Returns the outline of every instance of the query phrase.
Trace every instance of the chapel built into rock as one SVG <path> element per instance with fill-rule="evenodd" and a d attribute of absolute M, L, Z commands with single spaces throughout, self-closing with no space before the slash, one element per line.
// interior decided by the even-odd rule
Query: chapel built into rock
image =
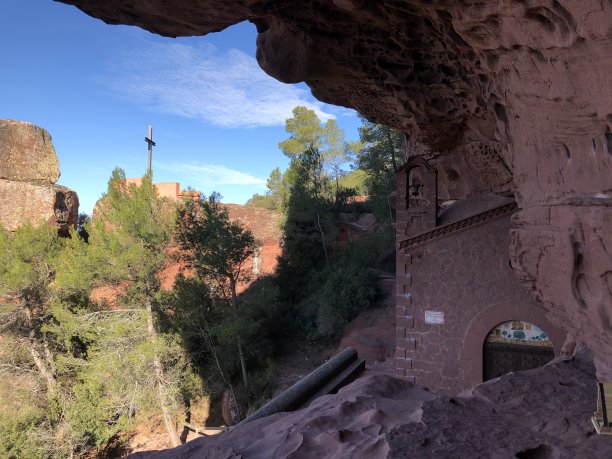
<path fill-rule="evenodd" d="M 398 171 L 396 202 L 397 220 L 396 229 L 398 248 L 397 261 L 396 332 L 396 373 L 437 392 L 453 394 L 510 371 L 529 369 L 542 365 L 560 354 L 566 332 L 549 322 L 542 304 L 524 290 L 512 270 L 509 253 L 510 231 L 513 227 L 511 216 L 518 210 L 514 198 L 508 195 L 484 194 L 456 201 L 440 211 L 437 192 L 438 184 L 436 167 L 421 156 L 414 156 Z"/>

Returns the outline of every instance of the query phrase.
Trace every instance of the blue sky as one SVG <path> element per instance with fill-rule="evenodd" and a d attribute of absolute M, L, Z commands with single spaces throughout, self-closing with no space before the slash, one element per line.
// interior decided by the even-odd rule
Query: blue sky
<path fill-rule="evenodd" d="M 333 116 L 344 130 L 348 140 L 357 139 L 358 120 L 354 111 L 321 103 L 313 98 L 305 85 L 285 85 L 266 75 L 255 61 L 255 26 L 245 22 L 209 36 L 172 39 L 160 37 L 131 26 L 110 26 L 81 12 L 74 7 L 47 0 L 0 0 L 0 117 L 32 122 L 50 131 L 61 165 L 60 183 L 78 191 L 82 211 L 90 213 L 96 201 L 105 190 L 108 178 L 115 165 L 124 168 L 128 176 L 142 176 L 146 169 L 147 155 L 145 139 L 148 124 L 153 125 L 156 146 L 153 156 L 154 181 L 178 181 L 184 189 L 188 184 L 208 194 L 214 190 L 221 192 L 225 202 L 244 203 L 254 192 L 265 192 L 265 179 L 274 167 L 286 168 L 288 161 L 278 149 L 277 143 L 286 138 L 284 122 L 295 105 L 305 105 L 315 110 L 323 121 Z"/>

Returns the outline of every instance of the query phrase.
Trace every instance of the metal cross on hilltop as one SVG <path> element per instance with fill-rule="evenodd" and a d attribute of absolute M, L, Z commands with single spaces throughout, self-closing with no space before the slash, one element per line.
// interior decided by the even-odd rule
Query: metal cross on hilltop
<path fill-rule="evenodd" d="M 148 144 L 148 174 L 151 174 L 152 168 L 152 152 L 153 146 L 156 146 L 156 144 L 152 139 L 152 127 L 150 124 L 148 127 L 148 136 L 144 139 Z"/>

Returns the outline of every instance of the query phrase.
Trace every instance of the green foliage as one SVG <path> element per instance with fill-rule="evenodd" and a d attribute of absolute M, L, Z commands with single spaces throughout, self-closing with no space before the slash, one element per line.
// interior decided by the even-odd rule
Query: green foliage
<path fill-rule="evenodd" d="M 133 289 L 143 291 L 152 291 L 158 288 L 157 274 L 163 267 L 166 257 L 164 250 L 169 243 L 174 221 L 174 209 L 157 196 L 156 190 L 149 175 L 143 177 L 140 186 L 127 185 L 124 172 L 120 169 L 115 169 L 109 181 L 107 194 L 103 199 L 101 217 L 96 220 L 89 230 L 90 252 L 91 261 L 95 264 L 97 277 L 103 283 L 116 283 L 128 280 Z"/>
<path fill-rule="evenodd" d="M 159 376 L 154 362 L 159 361 L 164 375 L 164 407 L 180 413 L 186 381 L 192 380 L 190 364 L 175 335 L 149 330 L 148 325 L 161 309 L 157 301 L 160 297 L 158 277 L 166 259 L 165 254 L 173 225 L 174 208 L 158 198 L 150 176 L 144 177 L 140 186 L 127 185 L 123 171 L 116 169 L 109 182 L 108 192 L 102 202 L 100 217 L 91 223 L 84 222 L 83 228 L 88 234 L 88 245 L 75 235 L 70 239 L 62 242 L 62 251 L 54 259 L 56 271 L 52 285 L 55 294 L 47 303 L 48 320 L 41 329 L 44 336 L 52 337 L 56 356 L 56 373 L 61 386 L 56 409 L 60 414 L 56 420 L 48 413 L 52 433 L 61 429 L 71 452 L 79 456 L 93 449 L 100 451 L 116 441 L 120 433 L 128 431 L 136 418 L 158 410 L 160 402 L 158 390 Z M 90 303 L 89 292 L 96 285 L 109 287 L 118 286 L 119 309 L 110 309 Z"/>
<path fill-rule="evenodd" d="M 0 417 L 0 457 L 9 459 L 28 458 L 43 458 L 45 456 L 41 450 L 41 446 L 32 435 L 32 431 L 44 421 L 44 414 L 38 410 L 29 408 L 23 411 L 16 412 L 9 416 L 5 415 Z"/>
<path fill-rule="evenodd" d="M 252 233 L 239 224 L 230 221 L 228 210 L 219 202 L 220 196 L 213 193 L 208 200 L 187 203 L 179 210 L 177 238 L 184 251 L 182 256 L 190 265 L 194 267 L 200 277 L 214 282 L 218 288 L 225 289 L 235 287 L 238 282 L 249 280 L 250 270 L 244 263 L 254 254 L 258 244 Z"/>
<path fill-rule="evenodd" d="M 243 399 L 247 404 L 251 400 L 247 372 L 247 362 L 244 343 L 248 343 L 256 328 L 256 323 L 241 320 L 237 290 L 238 283 L 250 280 L 251 269 L 245 262 L 253 256 L 259 244 L 251 232 L 235 222 L 230 221 L 228 210 L 220 204 L 220 194 L 212 193 L 208 200 L 189 202 L 179 210 L 177 230 L 177 238 L 182 249 L 182 258 L 197 274 L 200 280 L 209 283 L 214 294 L 212 306 L 225 308 L 225 315 L 232 320 L 220 320 L 214 327 L 207 325 L 205 332 L 209 350 L 216 362 L 217 368 L 224 383 L 233 389 L 221 366 L 219 362 L 217 343 L 219 348 L 236 346 L 242 377 L 243 388 L 247 397 Z"/>
<path fill-rule="evenodd" d="M 169 318 L 169 325 L 181 334 L 184 346 L 194 366 L 198 369 L 207 389 L 212 397 L 218 398 L 228 387 L 235 388 L 236 397 L 243 407 L 253 403 L 257 404 L 269 395 L 270 381 L 275 367 L 270 358 L 281 343 L 275 340 L 274 333 L 285 331 L 278 313 L 281 309 L 277 296 L 277 289 L 267 280 L 260 280 L 238 302 L 236 313 L 228 313 L 227 303 L 212 295 L 207 286 L 199 278 L 189 279 L 178 277 L 174 291 L 169 293 L 166 302 L 174 313 Z M 248 392 L 239 382 L 241 378 L 241 367 L 236 355 L 237 336 L 245 343 L 245 360 L 250 374 Z"/>
<path fill-rule="evenodd" d="M 286 120 L 285 129 L 290 135 L 290 138 L 279 143 L 279 147 L 284 154 L 291 158 L 302 153 L 310 148 L 319 148 L 322 146 L 324 130 L 319 119 L 314 111 L 302 106 L 298 106 L 293 109 L 293 116 Z"/>
<path fill-rule="evenodd" d="M 368 177 L 366 183 L 374 210 L 378 218 L 389 223 L 393 222 L 395 218 L 394 210 L 389 201 L 391 193 L 395 190 L 395 172 L 402 163 L 401 149 L 404 139 L 404 134 L 383 125 L 372 123 L 362 118 L 363 125 L 359 129 L 360 139 L 362 147 L 357 156 L 357 166 L 366 173 Z"/>
<path fill-rule="evenodd" d="M 329 177 L 333 178 L 335 184 L 334 193 L 337 197 L 340 191 L 339 178 L 345 167 L 360 148 L 360 144 L 356 142 L 346 142 L 344 133 L 334 119 L 330 119 L 323 125 L 314 111 L 302 106 L 294 107 L 292 117 L 286 120 L 285 130 L 291 134 L 290 138 L 279 143 L 279 147 L 288 157 L 295 159 L 309 151 L 317 151 L 319 155 L 320 167 L 319 173 L 321 183 L 325 179 L 323 172 L 327 173 Z M 282 180 L 278 181 L 279 175 L 274 170 L 275 178 L 273 184 L 282 184 Z"/>
<path fill-rule="evenodd" d="M 46 301 L 49 285 L 53 278 L 54 272 L 53 265 L 54 259 L 62 249 L 62 240 L 58 237 L 56 229 L 43 225 L 36 227 L 27 224 L 18 228 L 11 237 L 0 229 L 0 294 L 14 295 L 39 305 Z"/>
<path fill-rule="evenodd" d="M 272 196 L 267 194 L 263 195 L 256 193 L 246 202 L 246 206 L 261 208 L 269 210 L 278 210 L 277 204 L 275 200 Z"/>
<path fill-rule="evenodd" d="M 236 285 L 249 280 L 251 271 L 247 262 L 259 246 L 251 233 L 232 221 L 215 193 L 206 201 L 183 203 L 177 218 L 174 205 L 158 197 L 150 175 L 143 177 L 140 186 L 128 185 L 122 170 L 114 171 L 94 222 L 82 215 L 70 239 L 59 239 L 55 228 L 23 226 L 11 236 L 0 230 L 0 295 L 10 300 L 0 303 L 0 398 L 11 393 L 11 401 L 0 405 L 0 457 L 104 457 L 110 446 L 121 442 L 137 421 L 161 410 L 176 420 L 193 399 L 231 389 L 243 407 L 256 405 L 268 397 L 276 356 L 304 340 L 336 340 L 346 324 L 360 312 L 376 304 L 376 275 L 372 270 L 393 240 L 386 231 L 340 247 L 335 241 L 338 214 L 354 208 L 344 204 L 356 193 L 372 194 L 385 212 L 385 197 L 393 178 L 397 134 L 372 124 L 362 128 L 362 143 L 348 142 L 333 119 L 322 125 L 314 112 L 297 106 L 285 127 L 291 137 L 279 145 L 292 162 L 284 174 L 277 168 L 270 173 L 265 196 L 255 195 L 249 203 L 285 212 L 284 253 L 274 277 L 257 279 L 248 291 L 238 295 Z M 171 292 L 160 290 L 160 273 L 168 261 L 168 248 L 173 242 L 173 230 L 184 259 L 197 275 L 192 279 L 179 278 Z M 106 287 L 117 294 L 112 307 L 92 301 L 93 287 Z M 359 150 L 359 168 L 346 173 L 343 168 Z"/>
<path fill-rule="evenodd" d="M 90 338 L 87 360 L 67 362 L 76 365 L 76 378 L 65 407 L 64 415 L 72 436 L 86 445 L 99 449 L 108 444 L 120 433 L 129 431 L 139 416 L 144 417 L 159 410 L 153 361 L 157 356 L 163 356 L 166 385 L 170 393 L 170 400 L 174 401 L 173 412 L 181 412 L 182 384 L 189 380 L 190 366 L 179 341 L 171 334 L 162 334 L 153 342 L 146 332 L 146 315 L 144 310 L 134 309 L 122 311 L 102 311 L 78 317 L 89 322 L 86 328 L 97 336 Z"/>
<path fill-rule="evenodd" d="M 321 173 L 322 164 L 319 151 L 315 149 L 310 149 L 292 160 L 290 169 L 296 172 L 295 178 L 287 204 L 286 217 L 284 228 L 284 252 L 277 269 L 281 286 L 281 297 L 284 301 L 295 302 L 300 295 L 309 272 L 328 263 L 328 246 L 335 237 L 335 220 L 333 202 L 326 191 L 327 183 Z"/>
<path fill-rule="evenodd" d="M 375 303 L 377 292 L 376 286 L 378 277 L 374 271 L 363 267 L 363 265 L 354 262 L 345 264 L 336 264 L 332 267 L 313 274 L 310 284 L 317 289 L 303 301 L 305 308 L 312 313 L 315 324 L 316 337 L 327 339 L 332 339 L 340 336 L 345 325 L 362 311 L 372 308 Z"/>
<path fill-rule="evenodd" d="M 279 168 L 277 166 L 270 174 L 266 184 L 267 188 L 272 192 L 274 192 L 280 188 L 282 181 L 282 174 Z"/>
<path fill-rule="evenodd" d="M 120 297 L 124 308 L 141 310 L 146 320 L 136 320 L 137 316 L 126 322 L 142 337 L 142 341 L 131 342 L 128 353 L 122 356 L 118 353 L 108 357 L 118 371 L 130 376 L 126 385 L 124 378 L 116 378 L 121 384 L 108 390 L 111 395 L 121 397 L 121 410 L 117 411 L 118 402 L 114 403 L 114 419 L 129 418 L 133 403 L 124 402 L 134 384 L 141 388 L 143 394 L 150 393 L 142 387 L 154 389 L 157 403 L 170 439 L 175 446 L 180 443 L 172 419 L 172 413 L 179 405 L 180 388 L 184 376 L 190 372 L 176 344 L 176 337 L 161 330 L 159 324 L 161 318 L 158 300 L 163 297 L 159 280 L 161 271 L 164 267 L 175 217 L 175 207 L 158 197 L 150 173 L 142 178 L 140 185 L 127 185 L 123 170 L 115 169 L 109 182 L 108 191 L 103 203 L 101 217 L 91 228 L 89 240 L 89 258 L 96 261 L 95 283 L 122 285 L 126 293 Z M 105 413 L 109 409 L 104 405 L 94 407 Z M 91 393 L 100 393 L 105 387 L 97 386 Z M 100 374 L 94 365 L 91 374 Z M 138 369 L 138 374 L 130 373 L 130 369 Z M 101 348 L 100 355 L 106 354 Z M 131 336 L 126 332 L 122 336 Z M 115 356 L 121 359 L 115 362 Z M 104 381 L 97 377 L 95 381 Z M 130 368 L 123 368 L 124 363 Z"/>
<path fill-rule="evenodd" d="M 288 193 L 287 181 L 278 167 L 273 169 L 267 181 L 267 187 L 268 189 L 264 195 L 255 194 L 247 201 L 246 205 L 271 210 L 281 210 L 286 197 Z"/>
<path fill-rule="evenodd" d="M 359 169 L 355 169 L 345 174 L 339 176 L 339 184 L 341 188 L 355 190 L 356 194 L 361 196 L 368 195 L 368 188 L 367 181 L 368 177 L 367 173 L 363 170 Z"/>

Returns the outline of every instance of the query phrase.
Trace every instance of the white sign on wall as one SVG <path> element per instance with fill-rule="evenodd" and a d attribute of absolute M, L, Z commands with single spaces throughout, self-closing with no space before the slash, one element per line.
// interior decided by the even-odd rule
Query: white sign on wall
<path fill-rule="evenodd" d="M 445 322 L 445 314 L 444 312 L 436 311 L 425 311 L 425 323 L 428 324 L 444 324 Z"/>

